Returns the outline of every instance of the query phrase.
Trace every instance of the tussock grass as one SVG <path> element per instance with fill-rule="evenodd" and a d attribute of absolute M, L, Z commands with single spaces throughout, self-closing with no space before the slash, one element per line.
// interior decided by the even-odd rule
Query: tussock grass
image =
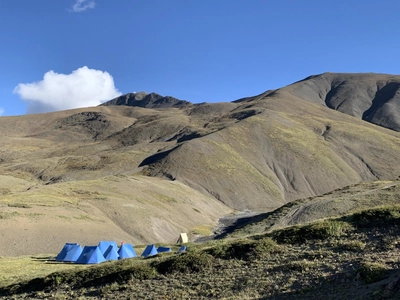
<path fill-rule="evenodd" d="M 276 297 L 284 293 L 291 299 L 321 298 L 333 291 L 335 299 L 359 296 L 361 292 L 371 298 L 379 292 L 369 287 L 376 282 L 383 281 L 382 287 L 393 285 L 389 276 L 395 272 L 398 260 L 395 255 L 398 251 L 397 237 L 400 233 L 398 226 L 394 223 L 385 227 L 361 227 L 357 216 L 351 215 L 336 219 L 325 220 L 302 226 L 295 226 L 262 235 L 249 237 L 245 239 L 212 241 L 202 244 L 189 244 L 187 253 L 179 255 L 162 255 L 143 260 L 138 258 L 105 263 L 80 269 L 59 271 L 46 276 L 4 287 L 0 291 L 0 295 L 17 295 L 25 293 L 33 297 L 43 297 L 51 293 L 55 295 L 64 291 L 76 297 L 89 293 L 103 297 L 126 295 L 133 292 L 143 298 L 151 298 L 172 295 L 189 298 L 230 298 L 235 299 L 244 295 L 254 298 Z M 381 222 L 388 219 L 388 214 L 396 218 L 397 207 L 383 207 L 357 213 L 363 215 L 362 222 L 372 221 Z M 385 290 L 390 296 L 395 292 Z M 381 246 L 390 243 L 392 247 Z"/>
<path fill-rule="evenodd" d="M 253 260 L 262 258 L 270 255 L 271 254 L 280 252 L 282 247 L 269 237 L 265 237 L 260 239 L 246 239 L 230 242 L 220 242 L 215 245 L 214 246 L 204 250 L 206 252 L 210 254 L 214 257 L 226 260 L 234 259 L 245 260 Z"/>
<path fill-rule="evenodd" d="M 386 266 L 381 263 L 373 262 L 366 262 L 361 265 L 359 270 L 361 278 L 363 279 L 365 283 L 373 283 L 382 280 L 387 274 L 387 270 Z"/>
<path fill-rule="evenodd" d="M 39 255 L 37 256 L 6 257 L 0 257 L 0 288 L 18 283 L 21 284 L 35 278 L 46 276 L 52 272 L 58 271 L 73 270 L 73 272 L 88 267 L 84 265 L 68 264 L 63 264 L 54 262 L 54 257 L 50 255 Z"/>
<path fill-rule="evenodd" d="M 265 237 L 260 240 L 257 241 L 252 249 L 251 248 L 250 254 L 250 258 L 262 258 L 267 256 L 273 253 L 278 253 L 282 250 L 282 246 L 277 244 L 273 239 L 269 237 Z"/>
<path fill-rule="evenodd" d="M 248 259 L 248 254 L 254 247 L 254 242 L 247 240 L 243 240 L 235 242 L 227 243 L 220 243 L 206 250 L 206 252 L 217 258 L 226 259 L 224 260 L 235 259 Z"/>
<path fill-rule="evenodd" d="M 30 291 L 39 291 L 47 288 L 54 288 L 63 285 L 68 285 L 77 288 L 82 287 L 96 283 L 99 284 L 111 281 L 114 282 L 121 282 L 135 278 L 139 280 L 153 278 L 157 272 L 149 265 L 142 263 L 136 259 L 127 259 L 115 262 L 106 262 L 100 265 L 81 265 L 56 263 L 53 265 L 57 265 L 60 267 L 53 269 L 59 269 L 59 271 L 54 272 L 46 276 L 24 281 L 10 285 L 5 289 L 5 293 L 8 294 L 20 293 Z M 48 273 L 50 268 L 47 268 Z"/>
<path fill-rule="evenodd" d="M 301 273 L 307 272 L 311 269 L 316 266 L 316 263 L 304 259 L 300 261 L 295 261 L 289 262 L 287 263 L 286 268 L 293 271 L 297 271 Z"/>
<path fill-rule="evenodd" d="M 343 243 L 342 246 L 343 249 L 349 251 L 353 251 L 358 252 L 356 251 L 361 251 L 366 247 L 366 243 L 358 240 L 353 240 L 355 241 L 348 241 Z"/>
<path fill-rule="evenodd" d="M 351 216 L 351 221 L 357 226 L 362 228 L 366 228 L 387 226 L 399 224 L 400 220 L 400 206 L 385 206 L 367 210 L 356 213 Z"/>
<path fill-rule="evenodd" d="M 285 229 L 277 231 L 273 233 L 273 237 L 279 242 L 290 243 L 301 243 L 311 239 L 327 239 L 333 237 L 339 237 L 345 234 L 352 229 L 352 225 L 347 222 L 336 220 L 324 220 L 309 225 L 301 226 L 295 226 Z"/>
<path fill-rule="evenodd" d="M 160 274 L 164 274 L 176 272 L 183 273 L 187 273 L 198 272 L 203 271 L 207 269 L 211 269 L 213 262 L 214 258 L 213 256 L 202 251 L 193 251 L 182 255 L 173 257 L 161 262 L 156 262 L 151 265 L 155 267 Z"/>

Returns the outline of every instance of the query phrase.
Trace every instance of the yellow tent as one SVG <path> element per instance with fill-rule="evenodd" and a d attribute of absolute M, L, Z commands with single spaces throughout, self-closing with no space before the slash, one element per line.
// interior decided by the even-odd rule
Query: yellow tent
<path fill-rule="evenodd" d="M 181 244 L 188 243 L 188 237 L 186 233 L 181 233 L 177 241 L 178 244 Z"/>

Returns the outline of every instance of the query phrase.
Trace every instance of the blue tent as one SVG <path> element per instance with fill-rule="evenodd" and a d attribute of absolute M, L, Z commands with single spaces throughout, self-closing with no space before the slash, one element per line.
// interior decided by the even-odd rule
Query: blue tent
<path fill-rule="evenodd" d="M 166 252 L 172 252 L 171 248 L 167 247 L 159 246 L 157 249 L 158 254 L 159 253 Z"/>
<path fill-rule="evenodd" d="M 75 245 L 77 245 L 77 243 L 66 243 L 58 255 L 57 254 L 56 261 L 63 261 L 68 251 Z"/>
<path fill-rule="evenodd" d="M 107 261 L 110 260 L 117 260 L 119 259 L 119 255 L 117 251 L 117 248 L 112 245 L 109 245 L 108 249 L 104 252 L 104 256 Z"/>
<path fill-rule="evenodd" d="M 177 254 L 182 254 L 180 253 L 186 252 L 187 249 L 186 246 L 182 245 L 184 246 L 182 246 L 178 249 Z"/>
<path fill-rule="evenodd" d="M 65 262 L 74 262 L 78 259 L 82 252 L 83 251 L 81 246 L 79 245 L 74 245 L 67 253 L 67 254 L 64 259 Z"/>
<path fill-rule="evenodd" d="M 100 250 L 103 254 L 103 256 L 108 249 L 110 245 L 114 246 L 116 250 L 117 248 L 118 250 L 118 247 L 115 241 L 100 241 L 98 245 L 98 246 L 100 249 Z"/>
<path fill-rule="evenodd" d="M 76 259 L 75 263 L 80 264 L 95 264 L 100 263 L 106 261 L 98 246 L 85 246 L 81 254 L 77 260 Z"/>
<path fill-rule="evenodd" d="M 79 244 L 75 243 L 66 243 L 60 253 L 57 255 L 56 260 L 56 261 L 65 262 L 73 262 L 77 260 L 80 255 L 82 251 L 82 247 Z"/>
<path fill-rule="evenodd" d="M 118 251 L 119 257 L 119 259 L 130 258 L 135 257 L 137 256 L 135 251 L 134 250 L 133 246 L 130 244 L 122 244 Z"/>
<path fill-rule="evenodd" d="M 122 244 L 126 246 L 123 246 L 130 250 L 133 254 L 133 257 L 137 257 L 137 255 L 132 244 Z"/>
<path fill-rule="evenodd" d="M 141 256 L 145 258 L 151 256 L 157 255 L 158 253 L 156 247 L 153 245 L 148 245 L 145 249 Z"/>

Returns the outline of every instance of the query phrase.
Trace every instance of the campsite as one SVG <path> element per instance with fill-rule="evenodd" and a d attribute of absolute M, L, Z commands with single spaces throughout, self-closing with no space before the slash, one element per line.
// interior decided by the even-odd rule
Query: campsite
<path fill-rule="evenodd" d="M 66 243 L 60 250 L 59 254 L 43 254 L 30 256 L 8 257 L 2 257 L 0 260 L 0 272 L 2 275 L 0 278 L 0 289 L 6 286 L 44 276 L 55 272 L 82 269 L 107 262 L 111 263 L 115 261 L 127 259 L 133 259 L 139 263 L 144 259 L 162 255 L 164 257 L 172 255 L 178 255 L 186 252 L 186 246 L 177 244 L 163 246 L 159 244 L 143 245 L 138 245 L 134 247 L 132 244 L 122 243 L 119 247 L 115 241 L 100 241 L 98 245 L 94 246 L 82 246 L 77 243 Z"/>
<path fill-rule="evenodd" d="M 188 243 L 186 252 L 180 255 L 167 253 L 145 259 L 131 258 L 94 264 L 57 263 L 45 256 L 9 259 L 5 261 L 17 268 L 15 261 L 20 261 L 19 266 L 30 271 L 39 266 L 47 269 L 23 278 L 15 278 L 5 287 L 0 287 L 0 296 L 6 299 L 96 299 L 167 298 L 225 298 L 242 299 L 247 297 L 260 299 L 358 299 L 362 295 L 363 299 L 377 299 L 375 295 L 381 295 L 386 299 L 397 299 L 400 282 L 400 275 L 398 267 L 399 221 L 400 207 L 369 209 L 348 216 L 315 222 L 309 225 L 293 226 L 266 234 L 247 226 L 236 230 L 234 239 L 212 241 L 196 244 Z M 145 252 L 146 245 L 134 249 L 139 253 Z M 248 229 L 253 233 L 252 237 L 244 238 Z M 259 220 L 252 225 L 268 224 L 269 223 Z M 0 264 L 0 271 L 4 271 L 5 264 Z M 276 212 L 271 217 L 276 217 L 282 212 Z M 171 246 L 174 253 L 178 246 Z"/>
<path fill-rule="evenodd" d="M 112 261 L 138 257 L 132 244 L 122 242 L 119 247 L 115 241 L 100 241 L 97 246 L 85 246 L 83 247 L 77 243 L 66 243 L 59 253 L 58 253 L 54 261 L 61 262 L 67 262 L 79 264 L 98 264 L 107 261 Z M 145 247 L 140 257 L 147 258 L 165 253 L 171 253 L 172 251 L 171 247 L 161 246 L 156 247 L 154 243 Z M 181 233 L 177 241 L 181 244 L 188 243 L 186 233 Z M 181 245 L 175 254 L 182 254 L 186 249 L 186 245 Z M 186 242 L 181 242 L 183 238 Z"/>

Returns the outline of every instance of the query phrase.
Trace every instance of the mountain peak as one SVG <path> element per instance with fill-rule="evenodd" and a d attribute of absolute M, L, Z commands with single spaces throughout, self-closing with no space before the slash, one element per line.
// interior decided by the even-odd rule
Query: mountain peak
<path fill-rule="evenodd" d="M 192 104 L 189 102 L 184 100 L 180 100 L 176 98 L 169 96 L 163 96 L 153 92 L 149 94 L 143 91 L 136 93 L 130 93 L 120 96 L 102 104 L 102 106 L 111 106 L 120 105 L 140 107 L 147 108 L 163 108 L 178 107 L 182 107 Z"/>

